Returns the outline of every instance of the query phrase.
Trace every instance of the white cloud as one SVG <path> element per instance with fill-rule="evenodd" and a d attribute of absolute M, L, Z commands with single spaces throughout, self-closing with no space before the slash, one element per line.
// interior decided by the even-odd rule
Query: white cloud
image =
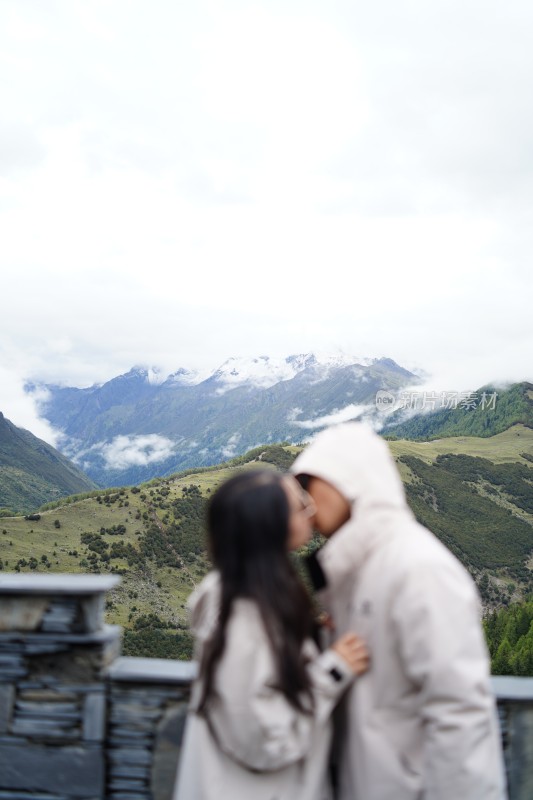
<path fill-rule="evenodd" d="M 163 461 L 171 456 L 175 451 L 176 444 L 166 437 L 156 434 L 134 436 L 118 435 L 110 442 L 102 442 L 92 446 L 89 451 L 85 451 L 78 454 L 75 460 L 79 463 L 83 461 L 88 452 L 95 453 L 103 459 L 105 469 L 124 469 L 134 466 L 143 466 Z"/>
<path fill-rule="evenodd" d="M 388 355 L 401 364 L 416 362 L 443 384 L 476 387 L 492 379 L 531 379 L 530 355 L 533 345 L 529 257 L 533 244 L 529 202 L 533 188 L 533 116 L 527 99 L 533 56 L 530 40 L 533 9 L 525 0 L 499 6 L 475 0 L 415 0 L 407 7 L 391 0 L 378 4 L 307 4 L 300 0 L 179 4 L 161 0 L 156 14 L 139 0 L 108 3 L 61 0 L 53 5 L 5 0 L 0 7 L 0 102 L 3 118 L 0 148 L 3 307 L 0 322 L 0 363 L 7 374 L 4 394 L 12 409 L 25 377 L 84 386 L 106 380 L 140 362 L 171 372 L 180 367 L 216 368 L 230 356 L 278 355 L 339 348 L 365 356 Z M 38 421 L 31 406 L 20 404 L 19 418 Z"/>
<path fill-rule="evenodd" d="M 225 459 L 229 459 L 234 457 L 236 453 L 237 446 L 241 438 L 241 433 L 236 432 L 229 438 L 227 444 L 221 450 L 221 454 Z"/>
<path fill-rule="evenodd" d="M 16 426 L 29 430 L 36 436 L 44 440 L 53 446 L 57 445 L 60 435 L 48 422 L 40 417 L 37 404 L 44 398 L 46 393 L 38 390 L 29 395 L 24 391 L 22 378 L 13 370 L 0 366 L 0 410 L 6 418 Z"/>
<path fill-rule="evenodd" d="M 327 415 L 308 420 L 296 420 L 297 413 L 301 413 L 301 409 L 293 409 L 287 418 L 295 425 L 304 429 L 311 430 L 345 422 L 359 418 L 368 407 L 363 405 L 350 404 L 340 409 L 338 409 Z"/>

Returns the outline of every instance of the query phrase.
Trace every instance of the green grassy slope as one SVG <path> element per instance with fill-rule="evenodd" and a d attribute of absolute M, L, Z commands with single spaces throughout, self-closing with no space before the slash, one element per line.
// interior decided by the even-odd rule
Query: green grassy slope
<path fill-rule="evenodd" d="M 190 637 L 184 630 L 186 624 L 185 601 L 209 568 L 205 553 L 203 517 L 208 496 L 218 484 L 238 469 L 254 467 L 285 468 L 293 461 L 294 448 L 276 445 L 257 449 L 222 465 L 178 474 L 169 479 L 156 479 L 139 487 L 94 491 L 85 496 L 62 499 L 43 506 L 38 520 L 27 520 L 20 516 L 0 518 L 0 568 L 27 572 L 32 570 L 76 573 L 93 572 L 117 572 L 123 576 L 122 584 L 108 598 L 107 621 L 125 626 L 125 653 L 179 657 L 190 654 Z"/>
<path fill-rule="evenodd" d="M 408 501 L 418 520 L 432 530 L 460 559 L 469 569 L 476 579 L 486 608 L 494 608 L 512 599 L 517 600 L 533 590 L 531 566 L 533 547 L 533 429 L 522 425 L 515 425 L 504 432 L 489 438 L 453 437 L 423 442 L 401 440 L 388 442 L 395 457 L 406 488 Z"/>
<path fill-rule="evenodd" d="M 513 425 L 519 424 L 533 428 L 533 383 L 523 382 L 513 385 L 505 390 L 490 386 L 483 387 L 476 393 L 477 401 L 475 408 L 468 408 L 459 403 L 457 409 L 443 409 L 430 413 L 417 415 L 408 421 L 400 424 L 391 424 L 397 420 L 391 419 L 381 433 L 404 439 L 427 440 L 439 437 L 461 436 L 490 437 L 503 432 Z M 498 394 L 492 407 L 489 399 L 494 392 Z M 488 401 L 483 408 L 481 400 L 484 393 Z M 397 411 L 395 417 L 399 416 Z"/>
<path fill-rule="evenodd" d="M 495 463 L 516 462 L 527 465 L 532 463 L 527 457 L 533 458 L 533 428 L 519 424 L 515 424 L 503 432 L 488 438 L 458 436 L 419 442 L 407 440 L 395 440 L 387 442 L 394 456 L 412 455 L 428 463 L 433 463 L 439 455 L 448 453 L 484 457 Z"/>

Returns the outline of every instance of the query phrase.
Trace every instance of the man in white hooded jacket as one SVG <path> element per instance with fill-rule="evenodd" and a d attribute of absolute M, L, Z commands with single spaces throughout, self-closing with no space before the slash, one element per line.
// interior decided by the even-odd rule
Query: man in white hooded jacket
<path fill-rule="evenodd" d="M 297 476 L 307 476 L 303 482 L 317 506 L 316 528 L 330 538 L 318 553 L 311 570 L 325 609 L 330 613 L 338 635 L 354 629 L 369 646 L 371 667 L 346 696 L 345 726 L 340 739 L 339 784 L 341 800 L 503 800 L 506 794 L 498 724 L 489 678 L 489 662 L 480 622 L 480 607 L 475 585 L 464 568 L 436 537 L 416 521 L 406 502 L 402 483 L 386 443 L 363 423 L 346 423 L 321 432 L 296 460 L 291 470 Z"/>

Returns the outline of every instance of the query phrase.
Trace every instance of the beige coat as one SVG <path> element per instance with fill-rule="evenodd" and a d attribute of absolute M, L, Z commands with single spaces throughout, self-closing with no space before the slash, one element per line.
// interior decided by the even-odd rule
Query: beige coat
<path fill-rule="evenodd" d="M 317 476 L 333 484 L 352 504 L 352 518 L 328 540 L 317 557 L 327 583 L 321 594 L 337 625 L 336 636 L 353 629 L 368 642 L 372 668 L 349 690 L 345 705 L 345 727 L 340 736 L 341 800 L 501 800 L 505 795 L 498 725 L 489 679 L 489 663 L 480 623 L 480 607 L 474 583 L 459 561 L 426 529 L 417 523 L 406 503 L 402 484 L 386 443 L 362 423 L 347 423 L 320 433 L 296 460 L 292 472 Z"/>
<path fill-rule="evenodd" d="M 275 687 L 276 675 L 271 649 L 257 607 L 251 600 L 236 600 L 227 628 L 225 650 L 216 671 L 215 684 L 217 699 L 209 713 L 209 723 L 193 711 L 201 688 L 198 680 L 194 687 L 173 800 L 331 800 L 327 770 L 331 733 L 330 715 L 340 696 L 353 680 L 353 675 L 343 660 L 330 649 L 320 655 L 311 640 L 304 646 L 309 656 L 315 706 L 314 715 L 305 715 L 295 710 Z M 219 579 L 214 571 L 206 577 L 190 601 L 192 627 L 195 637 L 196 655 L 199 659 L 206 640 L 217 623 L 219 595 Z"/>

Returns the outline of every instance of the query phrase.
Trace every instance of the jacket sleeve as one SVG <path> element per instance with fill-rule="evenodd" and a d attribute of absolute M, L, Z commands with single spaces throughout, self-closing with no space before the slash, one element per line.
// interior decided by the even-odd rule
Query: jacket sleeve
<path fill-rule="evenodd" d="M 323 733 L 320 729 L 328 719 L 340 696 L 354 678 L 353 674 L 340 656 L 330 649 L 315 657 L 308 666 L 311 678 L 315 710 L 310 714 L 304 714 L 295 709 L 275 685 L 275 671 L 269 642 L 259 625 L 253 630 L 241 620 L 234 620 L 228 628 L 226 649 L 217 671 L 216 696 L 208 707 L 207 721 L 218 746 L 227 755 L 246 768 L 255 771 L 274 771 L 301 760 L 311 748 L 313 737 Z"/>
<path fill-rule="evenodd" d="M 419 567 L 404 579 L 395 596 L 393 619 L 399 648 L 406 672 L 419 693 L 419 711 L 424 729 L 424 800 L 449 800 L 454 797 L 463 800 L 502 800 L 506 796 L 499 730 L 489 678 L 489 662 L 479 617 L 479 601 L 473 584 L 460 566 L 451 562 L 447 564 L 430 565 L 424 572 Z"/>

